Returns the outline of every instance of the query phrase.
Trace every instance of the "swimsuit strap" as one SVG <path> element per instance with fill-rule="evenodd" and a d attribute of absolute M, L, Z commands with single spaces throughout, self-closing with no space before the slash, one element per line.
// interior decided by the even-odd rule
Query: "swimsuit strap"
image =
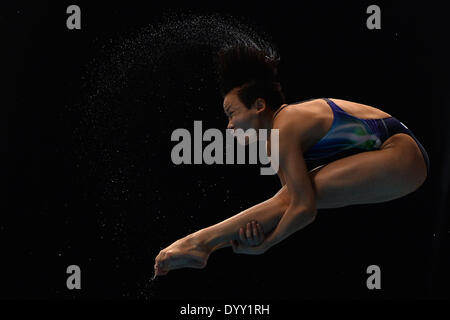
<path fill-rule="evenodd" d="M 316 100 L 318 98 L 310 98 L 310 99 L 299 101 L 291 103 L 284 105 L 283 105 L 275 111 L 275 112 L 272 119 L 273 120 L 280 111 L 286 107 L 293 104 L 297 104 L 310 101 L 312 100 Z M 320 99 L 325 99 L 325 100 L 328 98 L 322 98 Z"/>
<path fill-rule="evenodd" d="M 285 104 L 287 105 L 282 105 L 281 107 L 276 110 L 273 116 L 272 120 L 275 119 L 276 115 L 283 109 L 289 105 L 290 104 Z"/>

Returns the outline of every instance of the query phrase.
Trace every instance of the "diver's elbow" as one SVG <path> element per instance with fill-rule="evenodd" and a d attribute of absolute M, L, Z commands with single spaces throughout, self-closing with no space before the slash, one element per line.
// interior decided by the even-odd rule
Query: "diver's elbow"
<path fill-rule="evenodd" d="M 307 222 L 307 224 L 309 224 L 315 221 L 317 214 L 317 209 L 309 209 L 303 213 Z"/>
<path fill-rule="evenodd" d="M 293 208 L 294 215 L 294 219 L 299 228 L 302 228 L 307 225 L 315 221 L 317 214 L 317 210 L 315 207 L 309 206 L 301 206 L 294 209 Z"/>

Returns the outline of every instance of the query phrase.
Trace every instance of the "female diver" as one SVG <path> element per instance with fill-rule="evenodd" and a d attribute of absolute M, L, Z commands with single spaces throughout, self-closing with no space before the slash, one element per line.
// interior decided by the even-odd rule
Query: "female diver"
<path fill-rule="evenodd" d="M 314 221 L 318 209 L 343 207 L 352 205 L 384 202 L 405 196 L 419 188 L 424 182 L 429 172 L 429 160 L 426 151 L 408 128 L 396 118 L 379 109 L 367 105 L 339 99 L 322 98 L 287 104 L 277 78 L 276 62 L 257 49 L 245 47 L 235 47 L 221 50 L 217 57 L 224 111 L 229 120 L 227 129 L 257 129 L 279 129 L 279 167 L 278 174 L 282 187 L 274 196 L 224 221 L 200 230 L 177 241 L 161 251 L 155 259 L 155 275 L 165 275 L 171 270 L 187 267 L 196 268 L 205 268 L 209 255 L 215 250 L 232 245 L 235 253 L 262 254 L 273 246 Z"/>

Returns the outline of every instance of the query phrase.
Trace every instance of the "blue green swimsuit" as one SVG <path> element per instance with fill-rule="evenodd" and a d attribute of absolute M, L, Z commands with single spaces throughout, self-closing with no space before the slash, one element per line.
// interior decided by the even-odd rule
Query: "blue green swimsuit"
<path fill-rule="evenodd" d="M 321 98 L 326 101 L 333 111 L 334 117 L 331 127 L 324 137 L 304 153 L 304 158 L 309 170 L 347 156 L 365 151 L 378 150 L 383 143 L 391 136 L 398 133 L 404 133 L 409 135 L 415 140 L 421 151 L 425 160 L 428 173 L 430 165 L 427 152 L 414 135 L 404 124 L 394 117 L 375 119 L 361 119 L 353 116 L 347 113 L 331 100 L 327 98 Z M 284 105 L 275 112 L 274 117 L 284 108 L 288 105 Z M 313 100 L 314 99 L 297 102 L 297 103 Z"/>

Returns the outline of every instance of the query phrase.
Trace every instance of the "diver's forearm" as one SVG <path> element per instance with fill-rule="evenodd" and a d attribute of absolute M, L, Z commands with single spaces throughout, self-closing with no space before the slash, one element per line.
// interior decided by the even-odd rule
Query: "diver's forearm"
<path fill-rule="evenodd" d="M 265 240 L 261 246 L 263 246 L 265 251 L 282 241 L 294 233 L 301 229 L 302 229 L 314 221 L 316 214 L 316 210 L 310 210 L 306 208 L 296 208 L 289 206 L 286 211 L 283 215 L 276 227 L 272 232 Z"/>
<path fill-rule="evenodd" d="M 246 225 L 249 221 L 256 220 L 261 226 L 266 234 L 271 232 L 277 225 L 288 207 L 288 204 L 282 196 L 278 192 L 275 196 L 265 201 L 243 211 L 221 222 L 214 225 L 198 231 L 193 234 L 197 239 L 201 241 L 213 251 L 228 246 L 230 241 L 239 239 L 238 232 L 239 228 Z"/>

